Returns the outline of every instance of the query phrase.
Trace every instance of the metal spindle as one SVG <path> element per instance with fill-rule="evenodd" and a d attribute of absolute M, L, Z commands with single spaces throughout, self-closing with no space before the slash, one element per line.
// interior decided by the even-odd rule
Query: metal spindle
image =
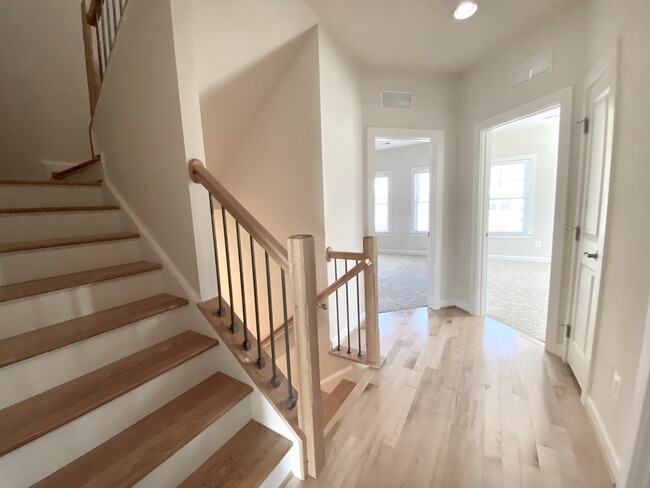
<path fill-rule="evenodd" d="M 108 7 L 112 14 L 113 39 L 111 45 L 115 45 L 114 44 L 116 37 L 118 28 L 116 11 L 115 4 L 114 0 L 106 0 L 110 7 Z"/>
<path fill-rule="evenodd" d="M 274 323 L 272 305 L 272 293 L 270 281 L 270 269 L 268 252 L 265 251 L 265 262 L 267 291 L 269 315 L 270 337 L 271 350 L 272 370 L 271 384 L 275 389 L 281 384 L 277 375 L 276 357 L 274 330 Z"/>
<path fill-rule="evenodd" d="M 349 296 L 349 279 L 345 284 L 346 309 L 347 325 L 347 341 L 348 345 L 347 352 L 349 355 L 351 352 L 351 346 L 350 319 Z M 349 272 L 348 271 L 348 261 L 349 260 L 345 259 L 345 273 Z"/>
<path fill-rule="evenodd" d="M 101 33 L 101 47 L 103 54 L 104 74 L 108 63 L 108 53 L 106 37 L 106 32 L 104 26 L 105 22 L 104 21 L 104 17 L 101 12 L 99 14 L 98 12 L 97 28 Z"/>
<path fill-rule="evenodd" d="M 243 265 L 241 240 L 240 235 L 240 225 L 238 221 L 235 221 L 236 225 L 236 236 L 238 252 L 238 257 L 240 276 L 241 301 L 242 305 L 243 324 L 244 340 L 242 344 L 245 350 L 251 350 L 251 343 L 248 337 L 248 333 L 247 310 L 245 296 L 245 286 Z"/>
<path fill-rule="evenodd" d="M 281 276 L 282 296 L 283 306 L 284 328 L 286 355 L 287 372 L 288 390 L 287 405 L 290 410 L 296 406 L 296 399 L 293 395 L 290 355 L 290 346 L 288 322 L 287 307 L 286 286 L 285 273 L 284 269 L 281 269 Z"/>
<path fill-rule="evenodd" d="M 118 31 L 121 18 L 121 15 L 118 16 L 120 3 L 120 0 L 112 0 L 113 13 L 115 29 L 116 35 Z M 116 7 L 116 3 L 117 1 L 117 5 Z"/>
<path fill-rule="evenodd" d="M 226 210 L 222 206 L 222 216 L 225 247 L 227 270 L 228 283 L 229 297 L 230 307 L 231 323 L 230 327 L 232 332 L 235 333 L 238 331 L 238 327 L 235 321 L 233 297 L 231 265 L 228 234 L 227 225 Z"/>
<path fill-rule="evenodd" d="M 99 25 L 99 15 L 95 15 L 95 34 L 96 38 L 98 55 L 99 59 L 100 78 L 103 79 L 104 73 L 104 58 L 102 50 L 102 46 L 101 42 Z"/>
<path fill-rule="evenodd" d="M 110 30 L 110 21 L 108 13 L 108 7 L 106 2 L 102 2 L 101 9 L 101 14 L 102 22 L 105 33 L 106 38 L 105 39 L 105 44 L 107 51 L 107 64 L 110 57 L 110 54 L 112 50 L 112 42 Z"/>
<path fill-rule="evenodd" d="M 209 198 L 210 206 L 210 216 L 212 228 L 212 232 L 214 252 L 215 261 L 217 278 L 217 289 L 219 304 L 219 308 L 217 314 L 221 317 L 225 317 L 225 310 L 223 306 L 223 302 L 221 288 L 221 279 L 219 263 L 218 247 L 217 243 L 215 219 L 214 210 L 214 204 L 212 195 L 208 194 Z"/>
<path fill-rule="evenodd" d="M 250 236 L 250 242 L 251 256 L 253 280 L 254 302 L 255 316 L 256 324 L 257 346 L 258 357 L 257 362 L 259 369 L 264 368 L 265 364 L 264 358 L 262 356 L 261 327 L 260 328 L 259 308 L 258 297 L 257 276 L 255 256 L 254 240 L 252 236 Z"/>
<path fill-rule="evenodd" d="M 341 350 L 340 326 L 339 303 L 339 291 L 337 288 L 335 292 L 336 309 L 336 313 L 337 335 L 337 346 L 336 350 L 339 351 Z M 338 260 L 334 258 L 335 281 L 338 280 L 338 276 L 337 265 Z"/>
<path fill-rule="evenodd" d="M 358 332 L 358 345 L 359 349 L 358 352 L 358 356 L 361 357 L 362 355 L 361 327 L 360 314 L 360 291 L 359 278 L 360 272 L 356 276 L 356 292 L 357 306 L 357 310 L 358 328 L 357 326 Z M 356 260 L 357 265 L 360 261 Z"/>

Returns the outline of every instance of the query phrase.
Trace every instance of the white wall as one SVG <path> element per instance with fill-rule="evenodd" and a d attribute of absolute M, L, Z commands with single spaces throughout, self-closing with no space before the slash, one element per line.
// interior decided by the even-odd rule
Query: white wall
<path fill-rule="evenodd" d="M 45 173 L 40 160 L 75 162 L 81 162 L 91 157 L 88 133 L 90 118 L 81 25 L 80 0 L 49 2 L 35 0 L 3 0 L 0 5 L 0 107 L 0 178 L 44 178 Z"/>
<path fill-rule="evenodd" d="M 390 232 L 386 234 L 377 234 L 378 247 L 380 251 L 402 252 L 427 255 L 428 239 L 427 235 L 415 235 L 412 231 L 412 202 L 413 168 L 430 167 L 432 151 L 431 143 L 419 144 L 375 151 L 372 161 L 374 161 L 374 171 L 390 171 L 391 176 L 390 199 Z"/>
<path fill-rule="evenodd" d="M 459 92 L 458 87 L 458 79 L 457 75 L 422 73 L 394 72 L 366 69 L 363 74 L 362 82 L 363 98 L 363 126 L 366 131 L 369 127 L 418 129 L 436 129 L 445 131 L 445 145 L 443 181 L 443 208 L 441 264 L 442 269 L 441 284 L 441 297 L 444 303 L 454 299 L 455 251 L 457 245 L 455 241 L 455 208 L 457 204 L 450 178 L 456 164 L 456 158 Z M 380 90 L 409 91 L 413 93 L 413 110 L 396 111 L 392 110 L 382 110 L 380 104 Z M 366 222 L 366 232 L 371 224 Z"/>
<path fill-rule="evenodd" d="M 454 265 L 455 277 L 454 296 L 461 302 L 474 303 L 471 268 L 473 239 L 474 178 L 478 160 L 474 153 L 475 124 L 571 85 L 575 87 L 573 102 L 573 114 L 581 113 L 582 95 L 581 87 L 586 71 L 586 13 L 583 2 L 575 2 L 563 9 L 559 14 L 520 37 L 516 42 L 506 45 L 464 73 L 460 80 L 460 116 L 458 154 L 457 164 L 452 166 L 450 177 L 452 192 L 456 197 L 452 220 L 455 224 L 452 230 L 455 254 Z M 514 88 L 510 88 L 509 75 L 511 69 L 523 61 L 550 47 L 554 50 L 553 71 Z M 579 144 L 572 144 L 571 160 L 573 164 L 569 169 L 570 182 L 575 182 L 579 149 Z M 573 202 L 575 198 L 574 184 L 570 184 L 568 201 Z M 579 141 L 579 129 L 576 124 L 572 136 L 572 141 Z M 565 252 L 565 268 L 569 267 L 568 256 Z"/>
<path fill-rule="evenodd" d="M 550 262 L 551 257 L 555 199 L 555 187 L 557 171 L 559 118 L 554 123 L 532 127 L 508 127 L 491 130 L 491 159 L 496 159 L 531 155 L 535 156 L 533 172 L 534 183 L 531 191 L 530 210 L 532 214 L 532 225 L 527 235 L 514 237 L 500 236 L 490 236 L 488 244 L 488 254 L 490 258 L 526 258 L 545 259 Z M 540 241 L 540 248 L 535 247 L 535 241 Z"/>
<path fill-rule="evenodd" d="M 647 48 L 650 44 L 650 6 L 646 0 L 631 0 L 624 2 L 609 0 L 597 0 L 590 7 L 591 32 L 590 40 L 592 65 L 616 41 L 615 36 L 618 32 L 620 42 L 615 135 L 609 203 L 607 234 L 603 258 L 601 293 L 595 350 L 593 357 L 592 387 L 589 396 L 614 459 L 618 461 L 624 451 L 631 407 L 636 400 L 634 387 L 639 363 L 650 285 L 650 262 L 646 255 L 650 238 L 650 226 L 647 219 L 650 214 L 650 196 L 648 192 L 650 141 L 647 135 L 647 116 L 650 106 L 648 91 L 650 84 L 650 65 L 647 61 Z M 615 370 L 620 373 L 622 379 L 619 399 L 615 400 L 610 390 Z"/>

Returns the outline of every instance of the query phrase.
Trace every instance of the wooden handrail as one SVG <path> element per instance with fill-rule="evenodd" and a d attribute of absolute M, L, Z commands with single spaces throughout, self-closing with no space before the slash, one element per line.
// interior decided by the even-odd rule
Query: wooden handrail
<path fill-rule="evenodd" d="M 199 160 L 193 158 L 189 164 L 189 173 L 192 180 L 196 183 L 203 185 L 208 191 L 235 219 L 280 266 L 284 271 L 289 272 L 289 262 L 287 249 L 231 194 L 224 188 Z"/>
<path fill-rule="evenodd" d="M 330 295 L 345 284 L 348 281 L 366 269 L 372 266 L 373 262 L 368 258 L 366 258 L 348 271 L 337 280 L 330 285 L 318 295 L 316 299 L 316 303 L 319 303 L 323 301 Z"/>
<path fill-rule="evenodd" d="M 90 4 L 88 7 L 86 15 L 86 22 L 90 25 L 96 28 L 97 18 L 101 10 L 101 5 L 102 7 L 103 0 L 90 0 Z"/>
<path fill-rule="evenodd" d="M 369 257 L 360 252 L 335 251 L 328 247 L 326 251 L 326 258 L 328 262 L 334 259 L 358 260 L 362 260 Z"/>

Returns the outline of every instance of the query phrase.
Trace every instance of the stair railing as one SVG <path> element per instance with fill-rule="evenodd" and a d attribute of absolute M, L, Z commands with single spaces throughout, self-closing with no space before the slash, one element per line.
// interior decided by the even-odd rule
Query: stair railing
<path fill-rule="evenodd" d="M 128 0 L 81 0 L 82 25 L 89 97 L 91 115 L 94 115 L 95 109 L 99 96 L 103 80 L 127 4 Z"/>

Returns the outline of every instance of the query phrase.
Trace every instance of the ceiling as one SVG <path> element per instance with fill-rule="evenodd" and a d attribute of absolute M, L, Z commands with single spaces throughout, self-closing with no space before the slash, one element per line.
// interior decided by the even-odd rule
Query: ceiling
<path fill-rule="evenodd" d="M 562 6 L 580 0 L 479 0 L 479 11 L 470 19 L 463 21 L 453 20 L 452 11 L 456 4 L 453 0 L 303 0 L 316 13 L 325 29 L 364 66 L 381 69 L 436 72 L 460 72 L 478 61 L 480 57 L 517 36 L 559 10 Z"/>

